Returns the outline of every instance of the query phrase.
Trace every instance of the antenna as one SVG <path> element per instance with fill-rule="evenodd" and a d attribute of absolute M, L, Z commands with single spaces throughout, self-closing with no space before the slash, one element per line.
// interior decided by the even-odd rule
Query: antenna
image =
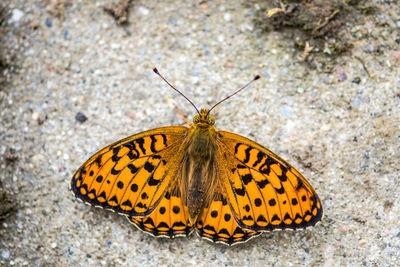
<path fill-rule="evenodd" d="M 246 88 L 252 83 L 257 80 L 261 78 L 261 75 L 259 74 L 257 75 L 249 82 L 238 90 L 232 94 L 228 96 L 222 100 L 217 103 L 209 109 L 207 115 L 211 112 L 211 110 L 215 108 L 218 105 L 230 98 L 238 93 L 242 90 Z"/>
<path fill-rule="evenodd" d="M 159 72 L 156 67 L 153 67 L 153 71 L 159 76 L 173 89 L 185 98 L 195 109 L 200 116 L 200 113 L 196 106 L 193 103 L 190 99 L 189 99 L 182 93 L 167 81 Z"/>

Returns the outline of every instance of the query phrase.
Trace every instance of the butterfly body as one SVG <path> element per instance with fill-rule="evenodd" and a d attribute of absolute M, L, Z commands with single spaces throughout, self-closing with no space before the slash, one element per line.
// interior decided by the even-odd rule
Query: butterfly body
<path fill-rule="evenodd" d="M 212 119 L 208 120 L 208 110 L 202 109 L 198 118 L 195 119 L 194 122 L 188 130 L 188 136 L 185 138 L 184 147 L 185 154 L 182 165 L 182 175 L 178 176 L 181 180 L 177 183 L 181 183 L 180 191 L 184 205 L 188 207 L 189 217 L 189 221 L 193 224 L 195 224 L 205 200 L 209 195 L 217 179 L 215 170 L 216 166 L 215 154 L 217 142 L 216 128 L 210 123 L 214 123 Z"/>
<path fill-rule="evenodd" d="M 242 136 L 223 131 L 218 131 L 214 126 L 214 120 L 206 109 L 202 109 L 194 118 L 190 127 L 174 126 L 154 129 L 131 136 L 110 145 L 96 153 L 75 172 L 71 182 L 71 189 L 76 196 L 87 203 L 109 209 L 123 214 L 140 229 L 155 236 L 173 237 L 189 235 L 195 228 L 201 237 L 229 245 L 241 243 L 266 231 L 289 229 L 303 229 L 314 225 L 321 220 L 323 213 L 321 201 L 309 182 L 296 170 L 281 158 L 266 148 Z"/>

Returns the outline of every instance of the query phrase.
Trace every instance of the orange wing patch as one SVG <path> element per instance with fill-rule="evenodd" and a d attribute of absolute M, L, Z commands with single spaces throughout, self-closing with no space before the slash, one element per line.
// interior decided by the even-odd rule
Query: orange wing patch
<path fill-rule="evenodd" d="M 244 229 L 238 225 L 225 197 L 220 192 L 216 192 L 213 199 L 206 207 L 204 207 L 196 224 L 197 231 L 200 236 L 211 241 L 218 243 L 223 243 L 229 245 L 245 242 L 248 240 L 261 234 L 261 232 L 251 231 Z"/>
<path fill-rule="evenodd" d="M 160 202 L 157 207 L 149 216 L 143 217 L 136 217 L 128 216 L 128 220 L 132 223 L 136 225 L 138 228 L 155 236 L 171 237 L 180 236 L 188 236 L 192 232 L 193 228 L 189 221 L 188 216 L 188 212 L 187 207 L 183 206 L 181 197 L 177 194 L 171 194 L 171 190 L 165 194 L 165 195 Z"/>
<path fill-rule="evenodd" d="M 165 193 L 170 183 L 171 178 L 175 175 L 178 169 L 179 156 L 184 154 L 178 152 L 187 129 L 186 127 L 166 127 L 152 130 L 123 139 L 101 150 L 94 155 L 76 171 L 71 182 L 71 189 L 77 197 L 93 205 L 109 209 L 121 213 L 134 216 L 150 214 Z"/>
<path fill-rule="evenodd" d="M 303 176 L 287 163 L 269 150 L 248 139 L 238 135 L 226 132 L 220 130 L 221 142 L 221 150 L 218 165 L 227 167 L 222 173 L 224 186 L 234 215 L 240 226 L 253 231 L 270 231 L 278 229 L 299 229 L 314 225 L 322 218 L 322 205 L 318 196 L 307 180 Z"/>

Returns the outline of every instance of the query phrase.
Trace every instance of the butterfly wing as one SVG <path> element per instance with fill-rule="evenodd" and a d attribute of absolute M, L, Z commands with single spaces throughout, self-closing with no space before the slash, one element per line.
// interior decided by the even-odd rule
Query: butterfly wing
<path fill-rule="evenodd" d="M 75 196 L 88 203 L 124 214 L 132 216 L 147 216 L 153 211 L 165 194 L 171 181 L 176 175 L 183 154 L 180 150 L 187 131 L 186 127 L 177 126 L 159 128 L 133 135 L 110 145 L 97 152 L 78 169 L 73 176 L 70 187 Z"/>
<path fill-rule="evenodd" d="M 188 236 L 192 232 L 193 228 L 189 221 L 187 207 L 184 206 L 180 195 L 179 190 L 169 189 L 167 193 L 165 194 L 156 208 L 149 216 L 143 217 L 136 217 L 128 216 L 128 220 L 143 231 L 158 237 L 162 236 L 163 237 Z"/>
<path fill-rule="evenodd" d="M 219 186 L 211 199 L 210 203 L 206 203 L 205 207 L 203 207 L 202 211 L 196 223 L 197 233 L 204 238 L 217 243 L 223 243 L 229 245 L 245 242 L 251 238 L 255 237 L 261 234 L 261 232 L 247 230 L 238 225 L 230 208 L 226 197 Z"/>
<path fill-rule="evenodd" d="M 270 231 L 280 229 L 299 229 L 314 225 L 321 220 L 323 213 L 322 204 L 317 194 L 308 181 L 296 170 L 281 158 L 262 146 L 242 136 L 219 130 L 219 145 L 218 166 L 227 166 L 219 171 L 230 207 L 239 225 L 246 229 L 256 231 Z"/>

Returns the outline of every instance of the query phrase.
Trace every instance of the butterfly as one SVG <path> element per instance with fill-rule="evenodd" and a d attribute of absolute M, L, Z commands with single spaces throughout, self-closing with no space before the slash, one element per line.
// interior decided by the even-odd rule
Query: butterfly
<path fill-rule="evenodd" d="M 309 182 L 287 162 L 266 148 L 249 139 L 233 133 L 217 130 L 214 126 L 215 120 L 209 113 L 214 107 L 245 88 L 252 82 L 260 78 L 260 74 L 246 85 L 211 108 L 198 110 L 195 105 L 164 78 L 154 67 L 154 72 L 192 104 L 198 112 L 189 127 L 179 126 L 171 126 L 153 129 L 133 135 L 112 144 L 102 149 L 89 158 L 73 175 L 70 188 L 77 198 L 94 206 L 111 210 L 126 216 L 130 222 L 143 231 L 157 237 L 166 237 L 187 236 L 195 230 L 202 237 L 211 241 L 230 245 L 241 243 L 268 231 L 290 229 L 303 229 L 314 225 L 322 219 L 323 211 L 321 200 Z"/>

